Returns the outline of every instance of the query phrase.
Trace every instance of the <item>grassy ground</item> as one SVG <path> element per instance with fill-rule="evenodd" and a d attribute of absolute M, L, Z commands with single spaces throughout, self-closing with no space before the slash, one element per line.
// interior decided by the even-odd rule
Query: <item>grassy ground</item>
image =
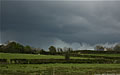
<path fill-rule="evenodd" d="M 16 54 L 16 53 L 0 53 L 0 59 L 64 59 L 64 56 L 60 56 L 60 55 Z M 120 57 L 120 54 L 81 54 L 81 55 L 92 55 L 92 56 L 107 56 L 107 57 Z M 70 57 L 71 59 L 88 59 L 88 58 L 85 57 Z M 89 59 L 90 59 L 90 58 Z M 91 58 L 92 59 L 92 58 Z"/>
<path fill-rule="evenodd" d="M 0 59 L 64 59 L 65 57 L 64 56 L 56 55 L 45 55 L 31 54 L 23 54 L 9 53 L 0 53 Z M 69 57 L 72 59 L 87 59 L 89 58 L 79 57 Z"/>
<path fill-rule="evenodd" d="M 11 64 L 5 65 L 1 64 L 0 67 L 0 75 L 93 75 L 103 73 L 112 73 L 114 75 L 113 73 L 119 73 L 120 75 L 120 64 L 39 64 L 41 65 L 37 64 Z"/>
<path fill-rule="evenodd" d="M 89 55 L 96 56 L 100 56 L 113 57 L 120 57 L 120 54 L 80 54 L 83 55 Z"/>
<path fill-rule="evenodd" d="M 115 73 L 116 73 L 120 74 L 120 64 L 0 64 L 0 75 L 96 75 L 94 74 L 99 75 L 102 73 L 110 73 L 110 75 L 115 75 Z M 64 59 L 64 56 L 54 55 L 45 55 L 25 54 L 21 54 L 5 53 L 0 53 L 0 59 Z M 93 54 L 91 55 L 98 56 L 102 56 L 119 57 L 120 55 L 120 54 Z M 87 59 L 89 58 L 77 57 L 71 57 L 71 59 Z M 86 55 L 90 55 L 92 54 L 88 54 Z"/>

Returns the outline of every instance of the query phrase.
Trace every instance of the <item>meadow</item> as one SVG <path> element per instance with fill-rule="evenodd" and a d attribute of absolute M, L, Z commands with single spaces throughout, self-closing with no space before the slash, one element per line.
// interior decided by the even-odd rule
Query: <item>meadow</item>
<path fill-rule="evenodd" d="M 64 59 L 65 57 L 61 55 L 48 55 L 34 54 L 26 54 L 12 53 L 0 53 L 0 59 Z M 112 57 L 120 57 L 120 54 L 80 54 L 78 55 L 82 55 L 95 56 L 99 56 Z M 70 56 L 70 59 L 92 59 L 94 58 L 80 57 L 74 57 Z"/>
<path fill-rule="evenodd" d="M 40 54 L 17 54 L 17 53 L 0 53 L 0 59 L 65 59 L 65 57 L 60 55 L 40 55 Z M 90 58 L 86 58 L 86 57 L 70 57 L 70 59 L 90 59 Z M 92 58 L 91 59 L 92 59 Z"/>
<path fill-rule="evenodd" d="M 89 55 L 96 56 L 100 56 L 113 57 L 120 57 L 120 54 L 79 54 L 82 55 Z"/>
<path fill-rule="evenodd" d="M 9 64 L 5 65 L 4 64 L 0 65 L 0 75 L 92 75 L 104 73 L 112 74 L 115 73 L 119 74 L 120 72 L 119 73 L 120 69 L 120 64 Z"/>
<path fill-rule="evenodd" d="M 120 64 L 100 64 L 96 63 L 92 64 L 81 63 L 83 64 L 75 63 L 53 63 L 55 64 L 51 63 L 46 63 L 48 64 L 0 64 L 0 75 L 97 75 L 101 74 L 101 75 L 105 73 L 105 74 L 109 75 L 110 74 L 115 75 L 119 75 L 120 73 Z M 32 54 L 25 54 L 9 53 L 0 53 L 0 59 L 65 59 L 65 57 L 60 55 L 48 55 Z M 87 55 L 100 56 L 100 55 L 102 56 L 119 57 L 120 55 L 118 54 L 80 54 L 83 55 Z M 92 59 L 94 58 L 80 57 L 70 57 L 70 59 Z M 95 57 L 94 59 L 96 59 Z"/>

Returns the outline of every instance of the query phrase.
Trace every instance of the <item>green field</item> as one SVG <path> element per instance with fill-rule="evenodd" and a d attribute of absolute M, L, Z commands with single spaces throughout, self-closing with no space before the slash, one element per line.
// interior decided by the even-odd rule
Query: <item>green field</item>
<path fill-rule="evenodd" d="M 0 53 L 0 59 L 64 59 L 65 57 L 64 56 L 60 56 L 60 55 L 16 54 L 16 53 L 14 54 L 14 53 Z M 70 57 L 70 59 L 88 59 L 88 58 L 84 58 L 84 57 Z M 89 59 L 90 59 L 90 58 Z"/>
<path fill-rule="evenodd" d="M 82 55 L 89 55 L 96 56 L 100 56 L 113 57 L 120 57 L 120 54 L 79 54 Z"/>
<path fill-rule="evenodd" d="M 41 65 L 37 64 L 9 64 L 7 65 L 0 65 L 0 75 L 94 75 L 96 74 L 107 73 L 115 75 L 112 73 L 115 73 L 120 74 L 120 64 L 39 64 Z"/>
<path fill-rule="evenodd" d="M 105 73 L 105 74 L 110 75 L 108 74 L 113 75 L 120 75 L 120 64 L 84 64 L 86 63 L 82 64 L 68 63 L 65 64 L 59 63 L 52 64 L 51 63 L 47 64 L 0 64 L 0 75 L 101 75 Z M 46 55 L 30 54 L 25 54 L 9 53 L 0 53 L 0 59 L 65 59 L 65 57 L 64 56 L 56 55 Z M 120 54 L 82 54 L 85 55 L 102 56 L 115 57 L 119 57 L 120 55 Z M 69 57 L 72 59 L 94 59 L 92 58 L 76 57 Z"/>
<path fill-rule="evenodd" d="M 56 55 L 45 55 L 31 54 L 24 54 L 10 53 L 0 53 L 0 59 L 64 59 L 65 57 L 64 56 Z M 79 54 L 82 55 L 86 55 L 99 56 L 113 57 L 120 57 L 120 54 Z M 69 57 L 72 59 L 89 59 L 91 58 L 83 57 Z M 91 59 L 93 59 L 92 57 Z"/>

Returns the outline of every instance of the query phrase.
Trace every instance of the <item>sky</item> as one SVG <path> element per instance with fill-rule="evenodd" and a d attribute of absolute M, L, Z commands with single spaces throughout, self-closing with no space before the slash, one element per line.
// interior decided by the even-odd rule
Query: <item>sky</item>
<path fill-rule="evenodd" d="M 74 1 L 70 0 L 61 0 L 63 1 L 57 0 L 44 0 L 46 1 L 38 0 L 1 0 L 0 9 L 1 19 L 0 17 L 1 26 L 0 30 L 1 34 L 1 40 L 0 42 L 3 43 L 9 40 L 14 40 L 21 43 L 21 44 L 28 45 L 35 47 L 43 48 L 47 50 L 49 46 L 53 45 L 57 47 L 71 47 L 74 49 L 94 49 L 95 46 L 99 44 L 105 46 L 110 47 L 115 45 L 115 44 L 120 42 L 120 1 L 118 0 L 84 0 L 86 1 L 78 0 Z"/>

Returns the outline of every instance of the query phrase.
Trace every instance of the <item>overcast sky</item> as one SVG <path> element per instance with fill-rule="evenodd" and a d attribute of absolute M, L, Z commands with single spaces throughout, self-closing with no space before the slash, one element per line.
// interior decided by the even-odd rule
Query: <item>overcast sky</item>
<path fill-rule="evenodd" d="M 10 40 L 14 40 L 26 45 L 30 45 L 34 47 L 38 47 L 46 49 L 51 45 L 53 45 L 59 47 L 69 46 L 75 49 L 85 49 L 87 48 L 92 49 L 94 45 L 99 44 L 108 44 L 112 45 L 115 43 L 119 43 L 120 41 L 120 1 L 108 0 L 82 1 L 46 1 L 34 0 L 36 1 L 28 0 L 23 1 L 17 0 L 2 0 L 1 4 L 1 30 L 0 32 L 2 33 L 1 38 L 1 42 L 4 42 Z"/>

